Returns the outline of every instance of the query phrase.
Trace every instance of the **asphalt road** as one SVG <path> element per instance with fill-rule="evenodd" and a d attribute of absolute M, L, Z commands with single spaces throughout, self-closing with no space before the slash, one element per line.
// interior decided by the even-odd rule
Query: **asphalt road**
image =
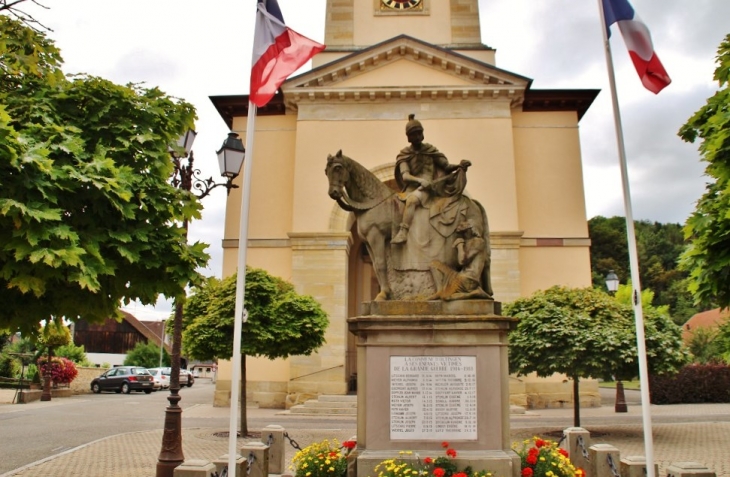
<path fill-rule="evenodd" d="M 150 394 L 134 393 L 128 395 L 112 393 L 90 394 L 56 399 L 42 405 L 35 403 L 24 405 L 4 405 L 0 413 L 0 474 L 78 446 L 112 435 L 129 432 L 159 429 L 163 427 L 168 391 L 163 391 Z M 198 404 L 211 402 L 214 386 L 205 380 L 198 380 L 192 388 L 184 387 L 181 391 L 182 400 L 180 404 L 183 409 Z M 184 421 L 183 426 L 190 425 Z"/>

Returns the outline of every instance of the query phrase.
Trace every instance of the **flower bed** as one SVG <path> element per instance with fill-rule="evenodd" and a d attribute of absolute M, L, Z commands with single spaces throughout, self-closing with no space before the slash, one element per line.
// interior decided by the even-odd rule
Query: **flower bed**
<path fill-rule="evenodd" d="M 509 477 L 494 474 L 490 469 L 474 469 L 469 466 L 462 468 L 457 467 L 459 452 L 450 446 L 448 442 L 443 442 L 444 455 L 434 457 L 415 454 L 411 451 L 400 451 L 398 458 L 386 459 L 375 465 L 375 475 L 366 477 Z M 555 441 L 535 437 L 513 445 L 513 450 L 520 456 L 521 477 L 585 477 L 585 472 L 571 463 L 567 451 L 559 447 Z M 353 441 L 346 441 L 341 445 L 336 441 L 323 440 L 297 452 L 292 462 L 292 467 L 295 471 L 295 477 L 345 477 L 347 472 L 347 458 L 357 444 Z"/>

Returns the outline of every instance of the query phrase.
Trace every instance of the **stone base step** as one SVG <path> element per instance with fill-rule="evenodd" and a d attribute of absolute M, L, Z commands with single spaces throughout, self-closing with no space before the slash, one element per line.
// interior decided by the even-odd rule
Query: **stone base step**
<path fill-rule="evenodd" d="M 357 415 L 357 396 L 353 395 L 321 395 L 317 399 L 307 400 L 304 404 L 291 407 L 289 411 L 291 414 L 306 415 Z"/>

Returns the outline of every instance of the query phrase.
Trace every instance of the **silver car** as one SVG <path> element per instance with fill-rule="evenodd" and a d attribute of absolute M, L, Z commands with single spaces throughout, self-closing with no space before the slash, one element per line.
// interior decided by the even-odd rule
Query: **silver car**
<path fill-rule="evenodd" d="M 154 380 L 154 390 L 156 391 L 161 389 L 165 389 L 169 388 L 170 384 L 170 373 L 169 368 L 149 368 L 148 371 L 153 376 Z"/>

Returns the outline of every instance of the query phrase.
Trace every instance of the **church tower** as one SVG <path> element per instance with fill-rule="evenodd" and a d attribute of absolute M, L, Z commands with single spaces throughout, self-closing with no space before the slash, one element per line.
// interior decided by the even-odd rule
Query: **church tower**
<path fill-rule="evenodd" d="M 315 67 L 331 61 L 335 58 L 379 43 L 393 37 L 406 35 L 440 47 L 456 51 L 488 63 L 494 64 L 494 50 L 482 44 L 479 14 L 478 0 L 367 0 L 363 1 L 347 0 L 327 0 L 325 31 L 325 43 L 328 49 L 313 59 Z"/>

